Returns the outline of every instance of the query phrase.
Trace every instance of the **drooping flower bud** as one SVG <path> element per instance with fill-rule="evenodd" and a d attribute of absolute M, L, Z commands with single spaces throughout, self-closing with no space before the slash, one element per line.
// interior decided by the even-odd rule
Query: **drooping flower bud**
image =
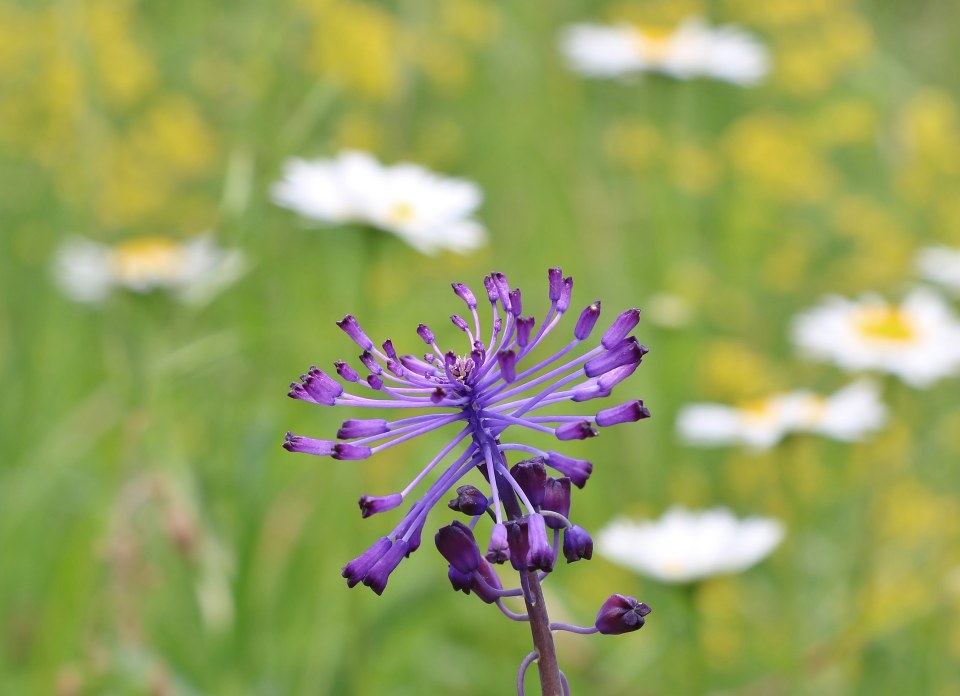
<path fill-rule="evenodd" d="M 571 498 L 571 480 L 566 477 L 558 479 L 547 477 L 545 487 L 545 492 L 542 510 L 548 510 L 559 514 L 565 517 L 569 517 Z M 561 529 L 566 525 L 560 520 L 551 516 L 544 516 L 546 525 L 552 529 Z"/>
<path fill-rule="evenodd" d="M 528 571 L 529 563 L 530 545 L 528 537 L 528 519 L 525 517 L 518 520 L 512 521 L 506 524 L 508 542 L 510 554 L 510 562 L 514 569 L 520 571 Z"/>
<path fill-rule="evenodd" d="M 572 525 L 564 530 L 563 552 L 568 564 L 581 559 L 591 560 L 593 551 L 593 541 L 589 534 L 583 529 L 576 525 Z"/>
<path fill-rule="evenodd" d="M 555 560 L 554 550 L 547 536 L 545 521 L 542 515 L 535 513 L 529 515 L 528 531 L 529 553 L 529 570 L 535 570 L 552 571 Z"/>
<path fill-rule="evenodd" d="M 506 526 L 502 523 L 495 524 L 491 533 L 490 540 L 485 558 L 492 563 L 499 564 L 503 563 L 510 558 L 510 550 L 508 540 L 508 534 Z"/>
<path fill-rule="evenodd" d="M 479 566 L 481 555 L 473 534 L 470 528 L 458 521 L 455 521 L 451 524 L 440 528 L 434 537 L 437 548 L 448 563 L 464 574 L 470 574 Z"/>
<path fill-rule="evenodd" d="M 448 507 L 453 510 L 461 512 L 469 516 L 476 516 L 484 513 L 489 505 L 489 501 L 481 491 L 472 485 L 465 485 L 457 488 L 457 497 L 448 502 Z"/>
<path fill-rule="evenodd" d="M 511 475 L 523 491 L 532 505 L 538 507 L 543 504 L 544 488 L 547 477 L 543 459 L 539 456 L 516 463 L 510 470 Z"/>
<path fill-rule="evenodd" d="M 605 601 L 599 611 L 595 624 L 600 633 L 608 635 L 616 635 L 631 632 L 639 629 L 646 623 L 644 618 L 652 611 L 649 606 L 633 597 L 617 594 L 613 594 Z"/>

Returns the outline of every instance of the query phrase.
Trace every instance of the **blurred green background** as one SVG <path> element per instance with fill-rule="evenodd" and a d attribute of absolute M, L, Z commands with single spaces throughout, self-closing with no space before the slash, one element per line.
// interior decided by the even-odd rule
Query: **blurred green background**
<path fill-rule="evenodd" d="M 830 292 L 898 295 L 914 281 L 913 254 L 925 243 L 960 244 L 960 116 L 956 5 L 945 1 L 765 0 L 534 3 L 317 0 L 206 2 L 4 0 L 0 8 L 0 385 L 0 691 L 6 694 L 385 694 L 508 694 L 530 633 L 479 601 L 450 591 L 442 558 L 427 544 L 395 572 L 383 597 L 344 585 L 339 568 L 394 525 L 400 511 L 360 521 L 356 498 L 400 489 L 445 440 L 437 435 L 360 463 L 288 455 L 280 447 L 285 430 L 328 438 L 346 415 L 286 399 L 287 383 L 311 364 L 353 357 L 357 349 L 333 325 L 350 310 L 376 339 L 392 337 L 403 353 L 418 350 L 417 322 L 439 326 L 459 305 L 446 284 L 502 269 L 539 317 L 546 307 L 546 267 L 558 264 L 575 277 L 574 306 L 602 298 L 606 316 L 667 294 L 689 308 L 689 320 L 646 311 L 638 334 L 652 351 L 622 394 L 643 397 L 654 418 L 564 450 L 595 461 L 597 471 L 572 505 L 575 521 L 594 532 L 618 512 L 657 517 L 672 502 L 774 516 L 787 524 L 787 540 L 767 561 L 741 575 L 708 580 L 695 599 L 700 626 L 692 631 L 683 590 L 645 580 L 600 559 L 560 568 L 546 585 L 553 618 L 588 624 L 612 591 L 635 595 L 655 608 L 644 631 L 619 638 L 559 635 L 558 653 L 576 694 L 685 694 L 703 690 L 727 695 L 960 693 L 960 402 L 955 379 L 918 391 L 890 379 L 884 393 L 894 415 L 884 432 L 857 446 L 800 435 L 765 453 L 682 447 L 672 431 L 676 411 L 690 401 L 736 402 L 802 386 L 830 392 L 849 381 L 838 369 L 801 360 L 788 342 L 789 318 Z M 406 160 L 479 182 L 491 244 L 471 256 L 421 256 L 391 235 L 356 228 L 310 229 L 267 197 L 286 157 L 332 155 L 344 148 L 366 149 L 387 162 Z M 582 80 L 564 67 L 556 37 L 566 23 L 619 18 L 670 25 L 692 13 L 739 24 L 759 36 L 773 51 L 774 73 L 757 89 L 649 76 L 634 84 Z M 151 233 L 186 238 L 206 230 L 247 253 L 253 269 L 206 307 L 187 309 L 161 293 L 146 297 L 118 292 L 102 307 L 74 304 L 51 282 L 50 259 L 69 233 L 111 242 Z M 427 530 L 450 519 L 440 509 Z"/>

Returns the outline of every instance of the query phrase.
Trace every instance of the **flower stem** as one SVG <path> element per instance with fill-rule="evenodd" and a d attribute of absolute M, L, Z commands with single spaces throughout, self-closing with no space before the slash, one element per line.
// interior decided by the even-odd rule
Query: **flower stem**
<path fill-rule="evenodd" d="M 537 661 L 540 679 L 542 696 L 563 696 L 564 692 L 547 610 L 537 572 L 529 571 L 524 579 L 528 591 L 524 592 L 524 597 L 534 644 L 538 657 Z"/>

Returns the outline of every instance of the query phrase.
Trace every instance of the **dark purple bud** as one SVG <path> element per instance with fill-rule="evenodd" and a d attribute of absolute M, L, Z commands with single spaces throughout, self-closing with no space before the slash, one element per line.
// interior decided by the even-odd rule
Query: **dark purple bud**
<path fill-rule="evenodd" d="M 598 380 L 597 384 L 600 389 L 608 392 L 615 386 L 627 378 L 635 372 L 640 364 L 639 360 L 636 362 L 627 364 L 609 371 L 601 376 Z"/>
<path fill-rule="evenodd" d="M 563 282 L 562 269 L 559 267 L 555 267 L 548 269 L 549 291 L 549 299 L 555 303 L 561 297 L 563 286 Z"/>
<path fill-rule="evenodd" d="M 363 583 L 372 589 L 377 595 L 381 595 L 385 588 L 391 574 L 407 554 L 408 550 L 408 543 L 402 539 L 397 539 L 391 547 L 373 566 L 363 578 Z"/>
<path fill-rule="evenodd" d="M 601 345 L 609 350 L 618 345 L 639 323 L 640 309 L 633 308 L 625 311 L 619 315 L 601 339 Z"/>
<path fill-rule="evenodd" d="M 452 287 L 456 295 L 462 299 L 467 305 L 469 309 L 473 309 L 477 307 L 477 301 L 471 290 L 463 283 L 452 283 Z"/>
<path fill-rule="evenodd" d="M 377 391 L 382 390 L 384 384 L 383 380 L 377 374 L 368 375 L 366 380 L 370 387 Z"/>
<path fill-rule="evenodd" d="M 505 525 L 501 523 L 496 523 L 492 530 L 490 540 L 485 558 L 492 563 L 498 564 L 503 563 L 510 558 L 510 553 L 507 534 L 507 529 Z"/>
<path fill-rule="evenodd" d="M 473 574 L 466 574 L 462 573 L 453 566 L 448 564 L 448 577 L 454 590 L 457 591 L 462 591 L 466 594 L 470 593 L 471 587 L 473 580 Z"/>
<path fill-rule="evenodd" d="M 520 289 L 517 288 L 509 292 L 510 311 L 515 317 L 519 317 L 522 311 L 522 297 Z"/>
<path fill-rule="evenodd" d="M 362 437 L 367 437 L 382 434 L 390 431 L 387 421 L 382 419 L 350 419 L 343 422 L 337 434 L 338 439 L 350 439 Z"/>
<path fill-rule="evenodd" d="M 338 443 L 333 447 L 332 458 L 339 460 L 358 460 L 365 459 L 371 456 L 372 452 L 370 448 L 366 446 L 346 443 Z"/>
<path fill-rule="evenodd" d="M 599 376 L 616 368 L 626 365 L 639 362 L 647 350 L 640 345 L 634 337 L 630 337 L 606 352 L 587 361 L 584 367 L 584 373 L 589 377 Z"/>
<path fill-rule="evenodd" d="M 334 365 L 338 374 L 344 379 L 350 382 L 359 382 L 359 374 L 344 361 L 335 361 Z"/>
<path fill-rule="evenodd" d="M 514 349 L 498 351 L 497 358 L 503 379 L 507 383 L 511 383 L 515 381 L 516 377 L 516 354 Z"/>
<path fill-rule="evenodd" d="M 438 404 L 443 401 L 446 397 L 447 393 L 444 389 L 440 387 L 436 387 L 430 396 L 431 402 L 435 404 Z"/>
<path fill-rule="evenodd" d="M 530 546 L 528 538 L 528 519 L 525 517 L 518 520 L 507 523 L 507 535 L 511 564 L 515 570 L 522 571 L 528 571 Z"/>
<path fill-rule="evenodd" d="M 335 399 L 343 393 L 343 387 L 336 381 L 314 366 L 312 366 L 307 375 L 302 376 L 303 384 L 304 388 L 313 400 L 317 403 L 323 405 L 334 405 Z"/>
<path fill-rule="evenodd" d="M 497 296 L 503 306 L 505 311 L 513 311 L 510 302 L 510 289 L 505 274 L 498 272 L 491 273 L 492 280 L 497 293 Z"/>
<path fill-rule="evenodd" d="M 533 327 L 535 323 L 535 319 L 532 317 L 519 317 L 516 322 L 516 338 L 518 346 L 522 348 L 528 345 Z"/>
<path fill-rule="evenodd" d="M 419 324 L 417 329 L 417 333 L 421 338 L 428 346 L 432 346 L 435 340 L 435 336 L 431 330 L 426 324 Z"/>
<path fill-rule="evenodd" d="M 493 278 L 490 276 L 484 276 L 483 281 L 488 296 L 488 300 L 493 304 L 496 303 L 499 297 Z"/>
<path fill-rule="evenodd" d="M 549 451 L 547 455 L 546 463 L 570 479 L 572 484 L 582 489 L 592 472 L 593 466 L 590 461 L 568 457 L 557 452 Z"/>
<path fill-rule="evenodd" d="M 363 365 L 372 373 L 377 375 L 382 374 L 382 369 L 379 363 L 369 351 L 366 351 L 358 357 Z"/>
<path fill-rule="evenodd" d="M 623 404 L 603 410 L 597 413 L 596 420 L 596 424 L 601 427 L 606 427 L 622 423 L 633 422 L 650 417 L 650 413 L 641 400 L 634 400 Z"/>
<path fill-rule="evenodd" d="M 498 575 L 495 570 L 486 559 L 481 558 L 480 563 L 473 575 L 473 581 L 471 584 L 471 588 L 478 597 L 487 604 L 494 603 L 499 597 L 495 590 L 502 590 L 502 584 Z M 477 580 L 478 575 L 483 581 L 482 583 Z"/>
<path fill-rule="evenodd" d="M 571 480 L 566 477 L 555 479 L 549 476 L 546 481 L 544 499 L 541 509 L 557 513 L 565 517 L 569 517 L 571 498 Z M 545 524 L 552 529 L 561 529 L 566 525 L 560 520 L 551 516 L 544 516 Z"/>
<path fill-rule="evenodd" d="M 600 314 L 601 302 L 597 300 L 583 310 L 574 329 L 574 336 L 578 341 L 582 341 L 588 338 L 598 320 Z"/>
<path fill-rule="evenodd" d="M 557 301 L 557 311 L 562 314 L 566 312 L 570 305 L 572 294 L 573 280 L 571 276 L 564 279 L 560 296 Z"/>
<path fill-rule="evenodd" d="M 581 440 L 594 437 L 599 434 L 589 421 L 583 420 L 576 422 L 566 423 L 556 428 L 554 432 L 556 437 L 561 441 L 576 440 Z"/>
<path fill-rule="evenodd" d="M 572 525 L 564 530 L 563 552 L 568 564 L 582 559 L 591 560 L 593 551 L 593 541 L 589 534 L 583 529 L 576 525 Z"/>
<path fill-rule="evenodd" d="M 347 579 L 348 586 L 352 587 L 361 582 L 369 571 L 391 548 L 391 542 L 387 537 L 383 537 L 378 540 L 360 556 L 346 564 L 342 569 L 341 576 Z"/>
<path fill-rule="evenodd" d="M 320 456 L 325 456 L 333 454 L 334 448 L 337 443 L 333 441 L 315 439 L 307 437 L 297 436 L 290 432 L 287 432 L 282 447 L 288 451 L 304 453 Z"/>
<path fill-rule="evenodd" d="M 343 330 L 352 340 L 365 350 L 369 350 L 373 348 L 372 342 L 359 325 L 355 317 L 347 314 L 342 321 L 337 322 L 337 326 Z"/>
<path fill-rule="evenodd" d="M 359 500 L 359 506 L 361 510 L 362 518 L 366 518 L 378 513 L 394 509 L 402 503 L 403 497 L 400 493 L 396 493 L 385 496 L 372 496 L 364 495 Z"/>
<path fill-rule="evenodd" d="M 531 505 L 538 507 L 543 504 L 544 488 L 547 477 L 543 458 L 537 457 L 517 462 L 510 470 L 511 475 L 527 497 Z"/>
<path fill-rule="evenodd" d="M 458 315 L 453 315 L 450 317 L 453 324 L 459 329 L 464 332 L 469 331 L 468 325 L 464 319 Z"/>
<path fill-rule="evenodd" d="M 537 569 L 548 572 L 552 571 L 555 560 L 554 550 L 547 536 L 545 521 L 542 515 L 535 513 L 529 515 L 528 532 L 528 539 L 530 548 L 529 555 L 529 570 Z"/>
<path fill-rule="evenodd" d="M 399 360 L 398 356 L 395 350 L 391 340 L 387 339 L 382 345 L 385 354 L 391 359 L 395 361 Z"/>
<path fill-rule="evenodd" d="M 481 558 L 480 552 L 471 529 L 457 520 L 451 524 L 440 528 L 435 536 L 436 547 L 448 563 L 464 574 L 472 573 L 479 566 Z"/>
<path fill-rule="evenodd" d="M 474 516 L 483 514 L 487 509 L 489 502 L 485 495 L 478 489 L 471 485 L 465 485 L 457 488 L 457 497 L 448 502 L 448 507 L 453 510 L 461 512 L 469 516 Z"/>
<path fill-rule="evenodd" d="M 609 597 L 603 604 L 597 616 L 595 624 L 600 633 L 608 635 L 619 635 L 640 629 L 645 623 L 644 617 L 651 612 L 651 607 L 633 597 L 615 594 Z"/>

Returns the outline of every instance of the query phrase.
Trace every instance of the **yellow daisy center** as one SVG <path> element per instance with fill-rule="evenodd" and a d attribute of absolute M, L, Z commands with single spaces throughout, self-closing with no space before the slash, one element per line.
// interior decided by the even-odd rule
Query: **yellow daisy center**
<path fill-rule="evenodd" d="M 114 247 L 112 262 L 112 269 L 116 277 L 121 283 L 140 284 L 160 280 L 174 279 L 183 266 L 185 255 L 181 246 L 176 241 L 162 237 L 145 237 L 124 242 Z"/>
<path fill-rule="evenodd" d="M 855 320 L 856 328 L 863 337 L 872 340 L 897 342 L 906 343 L 914 341 L 917 333 L 916 328 L 908 315 L 893 307 L 863 309 Z"/>
<path fill-rule="evenodd" d="M 636 28 L 635 49 L 642 59 L 654 63 L 661 62 L 668 58 L 672 48 L 671 41 L 674 32 L 669 29 L 643 26 Z"/>
<path fill-rule="evenodd" d="M 412 204 L 405 202 L 400 202 L 393 205 L 388 215 L 388 220 L 391 224 L 398 225 L 403 225 L 411 222 L 415 216 L 415 209 Z"/>
<path fill-rule="evenodd" d="M 770 400 L 758 400 L 745 403 L 740 407 L 744 420 L 749 423 L 758 424 L 767 423 L 776 419 L 780 410 L 777 404 Z"/>

